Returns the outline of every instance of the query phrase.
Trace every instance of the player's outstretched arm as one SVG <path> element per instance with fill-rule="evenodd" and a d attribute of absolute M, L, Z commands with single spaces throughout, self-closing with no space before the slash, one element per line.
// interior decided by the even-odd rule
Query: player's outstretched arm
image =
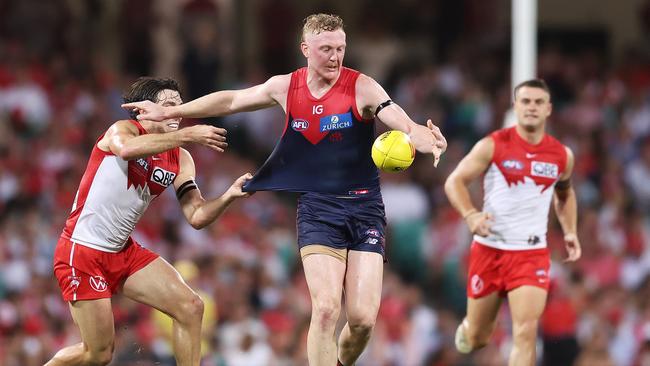
<path fill-rule="evenodd" d="M 98 146 L 102 150 L 111 152 L 125 160 L 130 160 L 157 154 L 188 143 L 197 143 L 213 149 L 222 153 L 227 146 L 225 129 L 207 125 L 197 125 L 180 129 L 176 131 L 165 133 L 155 133 L 140 135 L 138 130 L 130 121 L 118 121 L 111 126 L 103 138 L 99 141 Z"/>
<path fill-rule="evenodd" d="M 461 161 L 447 179 L 444 186 L 445 192 L 452 206 L 457 210 L 467 223 L 471 232 L 482 236 L 486 236 L 490 234 L 490 214 L 479 211 L 471 201 L 468 185 L 486 171 L 492 159 L 494 152 L 494 140 L 490 137 L 486 137 L 479 141 L 465 157 Z"/>
<path fill-rule="evenodd" d="M 181 148 L 179 173 L 174 182 L 174 187 L 184 215 L 191 226 L 197 230 L 203 228 L 216 220 L 236 198 L 247 197 L 251 194 L 242 191 L 242 187 L 252 176 L 249 172 L 236 179 L 226 192 L 219 197 L 214 199 L 207 200 L 203 198 L 199 189 L 194 180 L 195 174 L 195 166 L 192 157 L 186 150 Z"/>
<path fill-rule="evenodd" d="M 567 160 L 566 169 L 555 186 L 554 195 L 554 208 L 560 224 L 562 228 L 564 235 L 565 246 L 568 254 L 566 261 L 575 261 L 579 259 L 581 255 L 581 248 L 579 240 L 577 236 L 577 201 L 575 192 L 571 184 L 570 179 L 574 165 L 574 156 L 571 150 L 566 146 Z"/>
<path fill-rule="evenodd" d="M 123 108 L 138 111 L 138 120 L 146 120 L 161 121 L 174 118 L 201 118 L 227 115 L 240 112 L 252 111 L 269 107 L 279 104 L 284 107 L 286 103 L 286 95 L 289 87 L 291 74 L 272 76 L 264 83 L 246 89 L 217 91 L 183 104 L 171 106 L 164 106 L 148 101 L 142 101 L 122 104 Z"/>
<path fill-rule="evenodd" d="M 434 165 L 437 166 L 440 157 L 447 147 L 447 142 L 445 138 L 438 127 L 434 125 L 432 121 L 428 119 L 426 127 L 413 121 L 401 107 L 390 100 L 390 98 L 383 88 L 373 79 L 365 75 L 361 74 L 357 80 L 356 87 L 357 107 L 364 118 L 369 118 L 376 117 L 382 122 L 392 129 L 399 130 L 408 134 L 412 142 L 417 150 L 423 153 L 432 153 L 434 156 Z"/>

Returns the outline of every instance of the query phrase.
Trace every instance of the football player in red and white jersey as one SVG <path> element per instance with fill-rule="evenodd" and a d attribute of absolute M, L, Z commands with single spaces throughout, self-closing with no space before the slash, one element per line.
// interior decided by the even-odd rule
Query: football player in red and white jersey
<path fill-rule="evenodd" d="M 64 300 L 68 302 L 73 319 L 80 331 L 81 343 L 60 350 L 46 366 L 105 365 L 111 361 L 114 347 L 114 324 L 111 303 L 111 296 L 119 291 L 131 299 L 151 306 L 173 317 L 173 348 L 178 365 L 198 366 L 200 361 L 200 342 L 203 302 L 169 263 L 133 240 L 131 236 L 136 224 L 152 200 L 163 192 L 168 186 L 173 185 L 182 210 L 187 220 L 194 228 L 199 229 L 213 222 L 236 198 L 249 196 L 242 189 L 242 185 L 252 177 L 249 173 L 239 177 L 221 197 L 209 200 L 203 198 L 194 180 L 195 166 L 191 156 L 182 146 L 188 143 L 197 143 L 221 152 L 226 146 L 224 129 L 206 125 L 200 125 L 179 129 L 181 118 L 169 119 L 159 122 L 147 120 L 136 121 L 133 113 L 133 120 L 116 121 L 97 141 L 91 153 L 87 167 L 79 186 L 72 209 L 55 250 L 54 269 Z M 136 81 L 124 98 L 126 102 L 145 99 L 161 105 L 172 106 L 182 104 L 178 85 L 173 79 L 141 78 Z"/>
<path fill-rule="evenodd" d="M 480 140 L 454 170 L 445 183 L 445 191 L 450 201 L 465 220 L 474 237 L 470 252 L 467 289 L 468 296 L 467 315 L 456 331 L 456 347 L 459 352 L 466 353 L 486 345 L 495 327 L 496 319 L 503 297 L 507 296 L 511 312 L 513 328 L 513 346 L 508 365 L 535 365 L 538 321 L 545 307 L 549 282 L 550 258 L 546 243 L 546 234 L 551 200 L 563 231 L 566 249 L 568 253 L 567 261 L 576 261 L 582 253 L 577 235 L 577 206 L 575 193 L 569 181 L 575 160 L 571 150 L 545 132 L 545 124 L 552 110 L 549 88 L 543 80 L 533 79 L 519 84 L 514 90 L 514 106 L 517 122 L 514 127 L 501 129 Z M 483 174 L 484 198 L 482 210 L 477 209 L 471 201 L 467 185 Z"/>

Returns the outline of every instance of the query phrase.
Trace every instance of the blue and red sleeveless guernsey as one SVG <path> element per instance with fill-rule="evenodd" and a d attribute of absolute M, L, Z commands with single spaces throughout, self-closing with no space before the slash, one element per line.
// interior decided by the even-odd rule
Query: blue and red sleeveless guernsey
<path fill-rule="evenodd" d="M 567 161 L 566 149 L 558 140 L 545 133 L 541 142 L 535 145 L 529 143 L 519 136 L 515 127 L 498 130 L 490 135 L 494 142 L 494 151 L 492 161 L 484 177 L 484 197 L 483 212 L 491 213 L 493 217 L 491 229 L 492 235 L 485 237 L 475 235 L 473 240 L 488 246 L 505 250 L 519 250 L 540 249 L 546 247 L 546 235 L 548 223 L 548 215 L 553 192 L 553 188 L 565 170 Z"/>
<path fill-rule="evenodd" d="M 374 119 L 364 120 L 359 114 L 356 106 L 355 85 L 360 73 L 354 70 L 343 67 L 337 81 L 327 93 L 320 98 L 313 97 L 306 84 L 307 68 L 298 69 L 292 73 L 287 98 L 285 126 L 283 134 L 271 155 L 251 180 L 244 187 L 245 191 L 273 190 L 278 191 L 334 193 L 345 195 L 360 191 L 379 189 L 379 176 L 378 171 L 371 158 L 371 148 L 375 133 Z"/>

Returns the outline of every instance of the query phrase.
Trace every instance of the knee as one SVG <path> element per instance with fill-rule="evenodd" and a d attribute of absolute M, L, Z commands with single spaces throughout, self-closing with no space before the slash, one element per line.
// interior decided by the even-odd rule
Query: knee
<path fill-rule="evenodd" d="M 313 304 L 312 309 L 312 318 L 321 329 L 327 329 L 335 327 L 339 316 L 341 307 L 339 302 L 333 300 L 327 301 L 318 301 Z"/>
<path fill-rule="evenodd" d="M 369 336 L 373 329 L 376 321 L 376 317 L 372 316 L 368 316 L 366 312 L 366 314 L 348 314 L 348 323 L 351 333 L 361 336 L 365 337 Z"/>
<path fill-rule="evenodd" d="M 180 302 L 177 308 L 176 313 L 172 315 L 176 320 L 182 323 L 198 322 L 199 323 L 201 322 L 204 311 L 204 303 L 202 299 L 196 293 L 192 293 L 192 295 L 188 296 Z"/>
<path fill-rule="evenodd" d="M 513 336 L 514 342 L 518 343 L 525 342 L 535 342 L 537 336 L 538 320 L 527 320 L 513 323 Z"/>
<path fill-rule="evenodd" d="M 85 353 L 86 364 L 94 366 L 104 366 L 109 364 L 112 360 L 114 347 L 112 343 L 109 346 L 102 348 L 94 350 L 87 350 Z"/>

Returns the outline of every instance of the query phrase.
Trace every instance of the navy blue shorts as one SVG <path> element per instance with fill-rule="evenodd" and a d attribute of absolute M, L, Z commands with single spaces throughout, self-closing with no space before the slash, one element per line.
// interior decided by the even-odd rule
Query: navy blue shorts
<path fill-rule="evenodd" d="M 386 223 L 384 206 L 381 194 L 378 190 L 362 195 L 358 195 L 353 198 L 340 198 L 340 195 L 320 193 L 305 193 L 300 196 L 297 207 L 297 234 L 299 248 L 313 244 L 318 244 L 340 249 L 374 252 L 381 254 L 385 259 L 385 229 Z"/>

